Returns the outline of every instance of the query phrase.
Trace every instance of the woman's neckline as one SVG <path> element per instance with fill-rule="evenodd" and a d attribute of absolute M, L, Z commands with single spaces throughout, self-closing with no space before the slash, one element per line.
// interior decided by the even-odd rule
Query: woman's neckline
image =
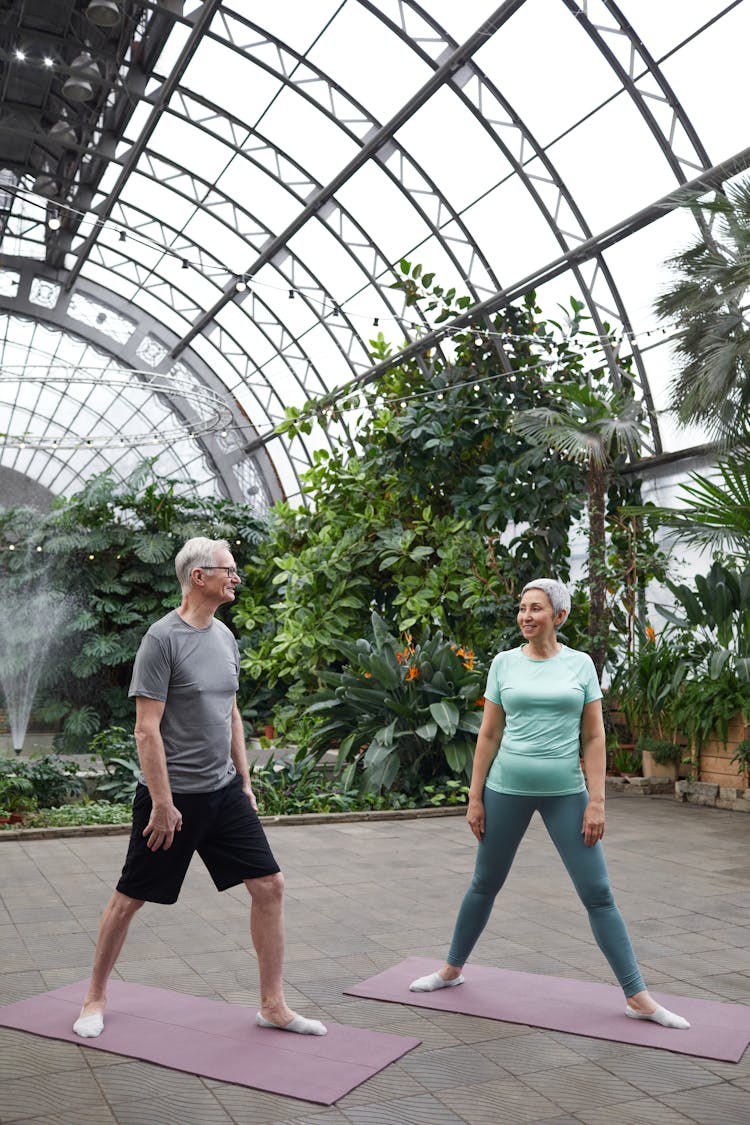
<path fill-rule="evenodd" d="M 558 651 L 547 657 L 538 657 L 530 655 L 523 649 L 528 646 L 524 642 L 520 647 L 520 652 L 524 659 L 537 663 L 545 663 L 555 659 L 561 655 L 565 646 L 560 642 L 558 642 L 559 646 Z"/>

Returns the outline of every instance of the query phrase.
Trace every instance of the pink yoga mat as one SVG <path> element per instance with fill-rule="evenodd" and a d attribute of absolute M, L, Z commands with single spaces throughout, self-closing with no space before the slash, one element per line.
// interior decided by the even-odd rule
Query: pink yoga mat
<path fill-rule="evenodd" d="M 325 1021 L 329 1030 L 326 1036 L 307 1036 L 260 1028 L 255 1023 L 255 1009 L 116 980 L 109 985 L 109 1001 L 104 1033 L 96 1039 L 83 1039 L 72 1033 L 72 1025 L 79 1013 L 88 982 L 83 980 L 0 1008 L 0 1025 L 163 1065 L 177 1070 L 325 1105 L 331 1104 L 421 1043 L 420 1039 L 377 1032 Z"/>
<path fill-rule="evenodd" d="M 442 962 L 421 958 L 410 958 L 346 990 L 348 995 L 465 1014 L 637 1045 L 659 1048 L 682 1054 L 733 1062 L 739 1061 L 750 1041 L 750 1006 L 701 999 L 677 997 L 652 990 L 652 995 L 664 1006 L 684 1016 L 692 1024 L 689 1030 L 666 1029 L 649 1021 L 638 1021 L 627 1018 L 624 1013 L 625 1001 L 621 990 L 614 986 L 544 975 L 519 972 L 471 964 L 466 968 L 464 985 L 428 993 L 409 992 L 410 981 L 439 969 Z"/>

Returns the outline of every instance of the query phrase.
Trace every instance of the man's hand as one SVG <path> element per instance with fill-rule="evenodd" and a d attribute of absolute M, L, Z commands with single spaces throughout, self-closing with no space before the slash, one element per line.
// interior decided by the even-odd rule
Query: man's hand
<path fill-rule="evenodd" d="M 258 808 L 256 798 L 249 779 L 242 784 L 243 791 L 250 801 L 253 809 L 257 814 Z"/>
<path fill-rule="evenodd" d="M 167 850 L 171 847 L 175 832 L 181 831 L 182 823 L 182 814 L 171 802 L 169 805 L 152 807 L 150 818 L 143 834 L 147 841 L 147 847 L 153 851 L 161 849 Z"/>

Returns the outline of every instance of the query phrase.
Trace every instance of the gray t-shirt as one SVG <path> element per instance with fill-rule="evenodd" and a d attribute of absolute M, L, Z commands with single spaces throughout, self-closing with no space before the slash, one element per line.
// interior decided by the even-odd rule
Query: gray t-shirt
<path fill-rule="evenodd" d="M 239 649 L 231 631 L 215 618 L 208 628 L 200 629 L 187 624 L 174 609 L 149 628 L 141 643 L 134 663 L 129 695 L 164 701 L 165 707 L 160 726 L 172 792 L 211 792 L 226 786 L 236 773 L 230 754 L 233 704 L 239 684 Z"/>

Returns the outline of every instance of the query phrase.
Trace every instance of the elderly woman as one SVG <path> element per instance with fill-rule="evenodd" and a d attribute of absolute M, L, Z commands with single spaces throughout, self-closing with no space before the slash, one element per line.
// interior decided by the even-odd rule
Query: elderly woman
<path fill-rule="evenodd" d="M 570 612 L 569 590 L 559 581 L 543 577 L 524 586 L 517 618 L 524 643 L 495 657 L 489 671 L 482 724 L 476 746 L 467 814 L 468 824 L 479 842 L 474 878 L 460 908 L 447 961 L 439 971 L 413 981 L 409 989 L 422 992 L 463 984 L 462 970 L 486 924 L 533 813 L 538 810 L 587 911 L 594 937 L 623 989 L 627 1002 L 624 1014 L 632 1018 L 650 1020 L 670 1028 L 688 1029 L 688 1021 L 658 1005 L 646 989 L 623 920 L 612 895 L 601 841 L 605 830 L 605 740 L 599 683 L 591 657 L 559 643 L 556 633 Z M 586 778 L 579 766 L 582 749 Z"/>

